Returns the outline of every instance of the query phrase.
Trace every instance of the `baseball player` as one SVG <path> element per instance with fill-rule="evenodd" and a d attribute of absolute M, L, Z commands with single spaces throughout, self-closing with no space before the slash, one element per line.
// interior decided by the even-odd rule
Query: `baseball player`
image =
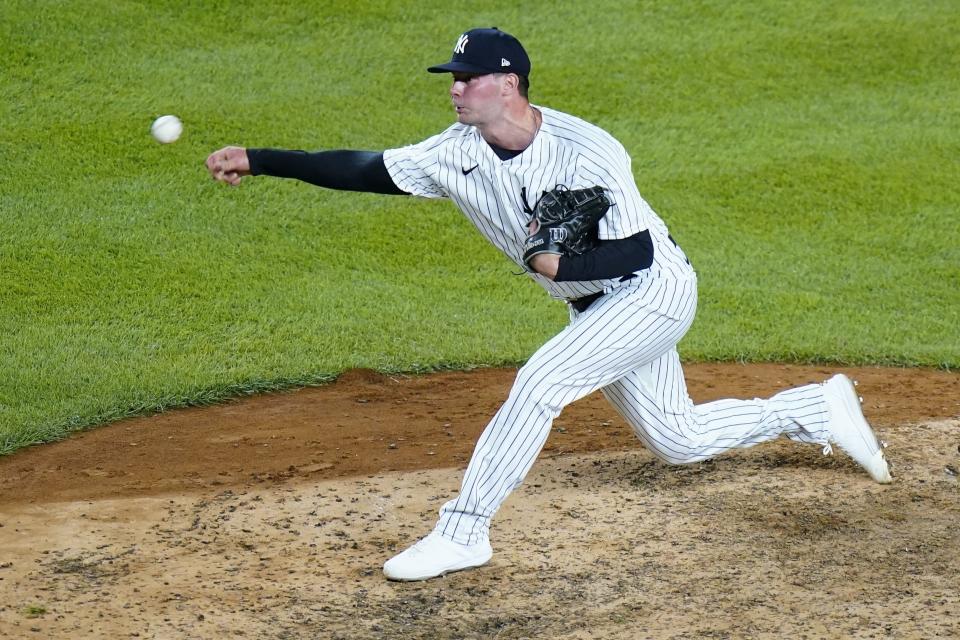
<path fill-rule="evenodd" d="M 493 27 L 467 30 L 456 39 L 451 60 L 427 71 L 452 74 L 450 94 L 457 121 L 444 131 L 417 144 L 378 152 L 344 150 L 315 152 L 227 147 L 211 154 L 205 163 L 213 178 L 236 186 L 244 176 L 261 174 L 299 179 L 322 187 L 452 200 L 479 232 L 549 293 L 569 306 L 570 324 L 538 349 L 519 371 L 508 397 L 481 435 L 463 478 L 460 494 L 442 506 L 434 531 L 383 565 L 387 579 L 421 580 L 485 564 L 492 556 L 489 534 L 490 521 L 511 491 L 520 485 L 544 445 L 555 417 L 570 403 L 599 389 L 627 420 L 643 444 L 662 460 L 676 464 L 690 463 L 780 437 L 823 446 L 827 454 L 836 443 L 881 484 L 892 481 L 882 449 L 862 413 L 853 385 L 846 376 L 783 391 L 768 399 L 722 400 L 695 406 L 689 398 L 676 346 L 693 322 L 697 301 L 697 276 L 687 257 L 637 189 L 626 149 L 607 132 L 577 117 L 528 102 L 530 59 L 518 39 Z"/>

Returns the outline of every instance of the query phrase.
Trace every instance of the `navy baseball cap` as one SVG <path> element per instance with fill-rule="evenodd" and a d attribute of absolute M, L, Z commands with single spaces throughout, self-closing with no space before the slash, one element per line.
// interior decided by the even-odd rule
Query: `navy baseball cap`
<path fill-rule="evenodd" d="M 472 29 L 460 35 L 454 47 L 451 62 L 430 67 L 426 70 L 432 73 L 455 72 L 479 74 L 500 73 L 514 73 L 520 76 L 528 76 L 532 65 L 526 52 L 520 43 L 515 37 L 496 28 L 497 27 Z"/>

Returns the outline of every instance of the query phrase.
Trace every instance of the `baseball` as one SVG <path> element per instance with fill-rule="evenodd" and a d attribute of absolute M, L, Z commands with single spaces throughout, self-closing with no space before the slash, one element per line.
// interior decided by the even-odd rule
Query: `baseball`
<path fill-rule="evenodd" d="M 165 144 L 175 142 L 181 135 L 183 128 L 182 122 L 175 115 L 165 115 L 156 119 L 151 126 L 151 133 L 158 142 Z"/>

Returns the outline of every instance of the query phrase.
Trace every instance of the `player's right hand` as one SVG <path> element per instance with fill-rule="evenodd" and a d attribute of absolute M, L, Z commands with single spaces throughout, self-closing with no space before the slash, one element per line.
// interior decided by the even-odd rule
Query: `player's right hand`
<path fill-rule="evenodd" d="M 206 161 L 206 166 L 213 179 L 235 186 L 240 184 L 242 177 L 251 175 L 249 160 L 245 147 L 228 146 L 210 154 Z"/>

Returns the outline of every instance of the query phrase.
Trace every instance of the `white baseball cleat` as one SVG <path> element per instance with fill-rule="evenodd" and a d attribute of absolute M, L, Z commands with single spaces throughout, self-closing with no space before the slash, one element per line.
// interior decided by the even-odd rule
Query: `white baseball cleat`
<path fill-rule="evenodd" d="M 444 538 L 438 532 L 433 532 L 406 550 L 387 561 L 382 568 L 387 579 L 399 581 L 414 581 L 425 580 L 461 570 L 477 567 L 487 563 L 492 556 L 492 549 L 488 541 L 470 545 L 460 544 Z"/>
<path fill-rule="evenodd" d="M 869 473 L 877 483 L 888 483 L 892 481 L 882 447 L 864 416 L 860 407 L 860 401 L 853 384 L 849 378 L 842 374 L 837 374 L 823 384 L 823 393 L 830 414 L 829 429 L 832 441 L 838 445 Z"/>

